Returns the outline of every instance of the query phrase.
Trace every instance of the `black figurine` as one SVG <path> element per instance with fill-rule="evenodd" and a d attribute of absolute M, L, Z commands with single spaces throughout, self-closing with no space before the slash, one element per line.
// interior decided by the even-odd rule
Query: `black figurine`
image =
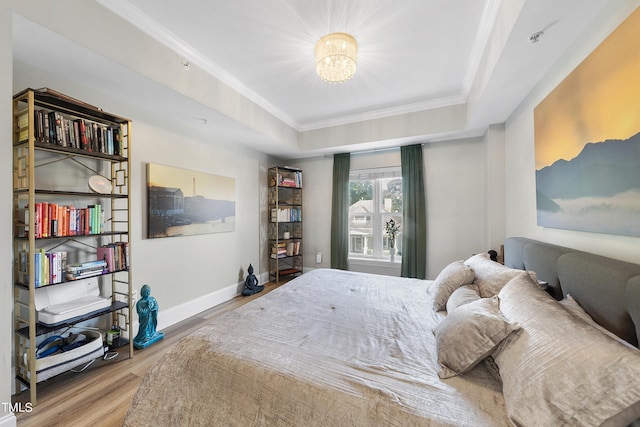
<path fill-rule="evenodd" d="M 246 279 L 244 285 L 244 290 L 240 293 L 244 296 L 248 296 L 260 292 L 264 289 L 264 285 L 258 285 L 258 279 L 254 274 L 254 270 L 251 263 L 248 268 L 248 272 L 249 274 Z"/>

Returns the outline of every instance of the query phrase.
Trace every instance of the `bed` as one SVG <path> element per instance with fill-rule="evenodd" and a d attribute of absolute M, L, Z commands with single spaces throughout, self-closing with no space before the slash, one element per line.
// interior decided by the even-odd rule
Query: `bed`
<path fill-rule="evenodd" d="M 434 280 L 405 279 L 325 269 L 313 270 L 219 318 L 185 338 L 149 370 L 134 397 L 125 420 L 125 426 L 164 425 L 272 425 L 313 426 L 342 425 L 445 426 L 576 425 L 627 426 L 640 416 L 640 351 L 636 348 L 640 318 L 640 266 L 551 245 L 526 239 L 514 238 L 505 241 L 505 266 L 491 261 L 486 253 L 451 262 Z"/>

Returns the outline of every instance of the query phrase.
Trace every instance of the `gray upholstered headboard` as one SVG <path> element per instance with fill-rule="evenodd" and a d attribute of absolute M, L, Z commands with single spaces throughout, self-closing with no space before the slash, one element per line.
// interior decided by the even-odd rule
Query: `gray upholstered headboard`
<path fill-rule="evenodd" d="M 568 248 L 520 237 L 512 237 L 505 240 L 504 257 L 505 265 L 512 268 L 534 271 L 539 279 L 548 283 L 548 291 L 555 299 L 561 299 L 569 293 L 587 311 L 596 322 L 637 347 L 640 334 L 640 265 L 621 261 Z"/>

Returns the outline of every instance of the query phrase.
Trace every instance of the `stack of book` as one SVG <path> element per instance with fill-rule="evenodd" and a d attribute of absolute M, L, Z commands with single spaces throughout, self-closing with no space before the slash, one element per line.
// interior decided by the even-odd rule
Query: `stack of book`
<path fill-rule="evenodd" d="M 302 175 L 301 171 L 290 172 L 283 172 L 278 175 L 278 185 L 280 186 L 287 187 L 302 188 Z"/>
<path fill-rule="evenodd" d="M 286 243 L 282 242 L 272 246 L 272 249 L 271 258 L 277 259 L 278 258 L 285 258 L 287 255 L 287 250 Z"/>
<path fill-rule="evenodd" d="M 66 270 L 66 280 L 75 280 L 101 275 L 108 272 L 107 263 L 105 260 L 97 260 L 78 264 L 71 264 L 67 265 Z"/>

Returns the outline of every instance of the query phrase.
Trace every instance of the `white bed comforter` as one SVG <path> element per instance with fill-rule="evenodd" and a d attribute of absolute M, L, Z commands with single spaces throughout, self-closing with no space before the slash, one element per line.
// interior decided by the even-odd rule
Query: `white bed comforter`
<path fill-rule="evenodd" d="M 134 398 L 125 421 L 126 426 L 174 426 L 185 425 L 227 426 L 271 425 L 312 426 L 370 426 L 381 425 L 404 426 L 421 425 L 494 426 L 509 425 L 498 375 L 489 362 L 482 363 L 464 376 L 441 380 L 438 376 L 433 329 L 442 315 L 432 311 L 432 295 L 427 291 L 431 281 L 416 280 L 321 269 L 303 275 L 291 282 L 219 318 L 184 339 L 149 371 Z"/>

